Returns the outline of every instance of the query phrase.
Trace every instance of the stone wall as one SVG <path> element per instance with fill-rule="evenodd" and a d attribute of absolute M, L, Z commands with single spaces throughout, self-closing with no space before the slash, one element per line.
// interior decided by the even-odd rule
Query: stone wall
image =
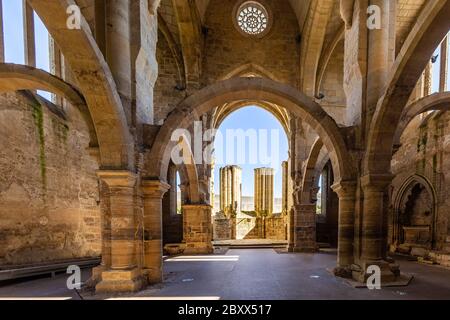
<path fill-rule="evenodd" d="M 344 41 L 340 41 L 331 57 L 328 65 L 322 80 L 321 88 L 318 90 L 326 96 L 320 101 L 320 103 L 328 114 L 334 118 L 338 124 L 345 124 L 346 104 L 346 98 L 343 86 L 344 71 Z"/>
<path fill-rule="evenodd" d="M 69 122 L 49 110 L 46 106 L 42 106 L 19 94 L 1 94 L 0 99 L 0 266 L 33 264 L 58 260 L 99 256 L 101 251 L 101 220 L 96 172 L 98 168 L 97 160 L 88 153 L 89 136 L 87 128 L 78 111 L 68 108 L 66 112 Z"/>
<path fill-rule="evenodd" d="M 406 129 L 401 139 L 402 145 L 393 157 L 392 164 L 392 171 L 395 176 L 390 194 L 391 200 L 389 223 L 389 230 L 388 241 L 392 243 L 393 235 L 393 226 L 394 212 L 396 209 L 396 203 L 400 197 L 404 186 L 411 177 L 418 176 L 422 177 L 431 185 L 432 189 L 436 196 L 434 224 L 435 230 L 435 249 L 439 250 L 450 249 L 450 245 L 446 241 L 449 234 L 450 204 L 450 190 L 447 186 L 450 178 L 450 160 L 449 156 L 450 146 L 450 131 L 449 122 L 450 118 L 448 113 L 434 112 L 425 117 L 421 116 L 416 117 L 410 125 Z M 422 224 L 430 219 L 415 217 L 412 223 L 417 224 Z M 423 207 L 423 204 L 418 203 L 417 208 Z"/>
<path fill-rule="evenodd" d="M 299 35 L 298 24 L 295 14 L 287 0 L 269 0 L 265 1 L 269 10 L 273 12 L 273 24 L 270 32 L 261 39 L 244 37 L 235 27 L 232 14 L 236 1 L 211 0 L 206 13 L 205 25 L 208 31 L 205 41 L 203 68 L 203 84 L 207 85 L 213 83 L 238 68 L 250 63 L 260 66 L 264 66 L 266 72 L 273 76 L 278 81 L 296 86 L 298 81 L 297 77 L 300 59 L 299 54 L 300 47 L 297 41 L 297 36 Z"/>
<path fill-rule="evenodd" d="M 275 216 L 269 217 L 265 219 L 265 238 L 267 239 L 278 240 L 287 240 L 287 216 L 283 215 L 281 216 Z"/>
<path fill-rule="evenodd" d="M 260 239 L 283 240 L 287 240 L 287 217 L 275 215 L 267 218 L 247 216 L 249 217 L 240 216 L 236 218 L 227 218 L 218 214 L 215 217 L 213 221 L 214 236 L 213 240 L 248 239 Z"/>
<path fill-rule="evenodd" d="M 184 92 L 176 89 L 178 77 L 178 71 L 175 59 L 173 56 L 168 44 L 161 32 L 158 32 L 158 43 L 156 53 L 156 58 L 158 62 L 159 71 L 158 72 L 158 78 L 155 85 L 154 94 L 154 120 L 155 124 L 162 124 L 168 115 L 178 104 L 185 96 Z"/>
<path fill-rule="evenodd" d="M 224 215 L 219 212 L 219 213 L 214 216 L 213 221 L 213 240 L 229 240 L 235 238 L 235 235 L 233 235 L 233 231 L 232 227 L 235 223 L 235 219 L 231 218 L 228 218 Z"/>

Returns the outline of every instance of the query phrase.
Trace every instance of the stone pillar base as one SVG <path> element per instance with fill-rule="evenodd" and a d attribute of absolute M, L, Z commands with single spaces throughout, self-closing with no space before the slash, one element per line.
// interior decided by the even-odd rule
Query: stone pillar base
<path fill-rule="evenodd" d="M 93 281 L 97 283 L 101 281 L 102 279 L 102 274 L 105 270 L 106 272 L 106 267 L 102 265 L 99 265 L 99 266 L 92 268 L 92 275 L 90 281 Z"/>
<path fill-rule="evenodd" d="M 381 271 L 381 285 L 390 283 L 395 282 L 400 278 L 400 270 L 398 265 L 381 260 L 376 261 L 369 261 L 363 262 L 362 266 L 358 266 L 354 265 L 352 267 L 352 275 L 353 279 L 359 282 L 365 283 L 372 274 L 367 274 L 367 269 L 371 266 L 378 266 Z"/>
<path fill-rule="evenodd" d="M 319 251 L 317 247 L 292 247 L 289 252 L 298 253 L 315 253 Z"/>
<path fill-rule="evenodd" d="M 131 270 L 110 270 L 102 272 L 101 276 L 101 280 L 96 286 L 96 293 L 106 293 L 129 292 L 135 292 L 141 290 L 144 286 L 146 284 L 143 278 L 139 269 L 136 268 Z"/>
<path fill-rule="evenodd" d="M 147 280 L 148 284 L 157 284 L 163 282 L 163 279 L 162 270 L 156 268 L 154 269 L 145 269 L 142 271 L 143 275 L 143 277 Z"/>

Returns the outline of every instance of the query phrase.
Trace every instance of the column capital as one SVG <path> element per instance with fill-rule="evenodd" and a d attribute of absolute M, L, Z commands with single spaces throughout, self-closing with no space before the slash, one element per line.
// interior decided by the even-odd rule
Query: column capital
<path fill-rule="evenodd" d="M 170 185 L 164 182 L 157 180 L 143 180 L 141 184 L 142 189 L 143 193 L 146 197 L 155 198 L 162 198 L 164 195 L 171 187 Z"/>
<path fill-rule="evenodd" d="M 356 181 L 341 181 L 334 183 L 331 187 L 331 189 L 336 193 L 337 193 L 340 198 L 343 197 L 355 197 L 356 189 Z"/>
<path fill-rule="evenodd" d="M 394 176 L 391 174 L 368 174 L 360 178 L 362 189 L 365 190 L 373 190 L 381 192 L 385 190 L 387 186 L 391 183 Z"/>
<path fill-rule="evenodd" d="M 130 188 L 134 187 L 137 179 L 137 175 L 131 171 L 121 170 L 98 170 L 96 173 L 99 179 L 103 181 L 110 187 L 126 187 Z"/>

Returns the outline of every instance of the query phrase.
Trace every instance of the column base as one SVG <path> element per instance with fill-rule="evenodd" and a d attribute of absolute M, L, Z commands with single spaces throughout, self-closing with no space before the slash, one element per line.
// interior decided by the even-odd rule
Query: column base
<path fill-rule="evenodd" d="M 158 284 L 163 282 L 163 279 L 162 270 L 158 269 L 154 268 L 156 269 L 144 269 L 142 273 L 143 273 L 143 277 L 147 280 L 148 284 L 152 285 L 154 284 Z"/>
<path fill-rule="evenodd" d="M 390 283 L 397 282 L 401 276 L 399 266 L 396 264 L 392 263 L 382 260 L 378 260 L 376 261 L 367 261 L 363 262 L 361 266 L 352 265 L 352 278 L 357 281 L 362 283 L 366 283 L 368 278 L 373 274 L 366 273 L 370 266 L 376 266 L 380 268 L 381 272 L 381 285 L 387 285 Z"/>
<path fill-rule="evenodd" d="M 293 246 L 295 247 L 290 247 L 288 248 L 288 252 L 297 253 L 316 253 L 320 250 L 316 247 L 297 247 Z"/>
<path fill-rule="evenodd" d="M 97 293 L 110 293 L 131 292 L 135 292 L 141 290 L 146 284 L 144 278 L 142 277 L 141 270 L 137 268 L 129 270 L 109 270 L 101 272 L 101 281 L 97 284 L 95 288 Z"/>
<path fill-rule="evenodd" d="M 101 282 L 102 278 L 102 274 L 106 269 L 106 267 L 102 265 L 99 265 L 99 266 L 92 268 L 91 273 L 92 273 L 90 278 L 85 282 L 84 286 L 88 288 L 95 288 L 98 283 Z"/>
<path fill-rule="evenodd" d="M 212 244 L 213 243 L 204 243 L 198 242 L 200 243 L 186 243 L 186 247 L 183 254 L 186 255 L 206 254 L 212 254 L 214 251 Z"/>
<path fill-rule="evenodd" d="M 333 269 L 333 272 L 334 276 L 341 278 L 349 279 L 353 279 L 353 272 L 351 266 L 345 267 L 338 266 Z"/>

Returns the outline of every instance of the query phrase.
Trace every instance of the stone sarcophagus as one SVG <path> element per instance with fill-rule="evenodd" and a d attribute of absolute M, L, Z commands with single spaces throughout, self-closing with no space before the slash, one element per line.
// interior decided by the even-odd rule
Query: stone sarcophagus
<path fill-rule="evenodd" d="M 404 244 L 406 245 L 427 247 L 431 245 L 431 230 L 430 226 L 403 226 L 404 237 L 405 241 Z"/>

